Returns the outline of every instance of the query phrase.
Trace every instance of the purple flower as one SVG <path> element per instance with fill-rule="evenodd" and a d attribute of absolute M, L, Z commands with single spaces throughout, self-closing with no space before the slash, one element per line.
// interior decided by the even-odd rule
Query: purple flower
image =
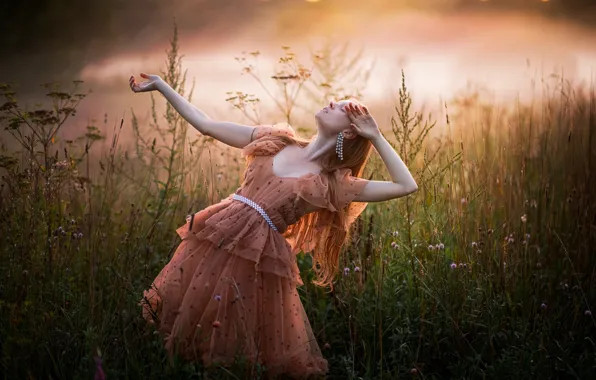
<path fill-rule="evenodd" d="M 445 247 L 443 243 L 440 243 L 436 246 L 440 249 L 444 249 L 444 247 Z"/>
<path fill-rule="evenodd" d="M 591 316 L 592 314 L 590 310 L 587 310 L 583 313 L 587 316 Z"/>
<path fill-rule="evenodd" d="M 215 295 L 214 298 L 216 301 L 221 301 L 221 296 L 219 295 Z"/>
<path fill-rule="evenodd" d="M 429 245 L 428 248 L 429 252 L 430 251 L 434 250 L 435 247 L 433 245 Z"/>
<path fill-rule="evenodd" d="M 354 272 L 359 272 L 360 271 L 360 267 L 356 266 L 354 269 Z"/>
<path fill-rule="evenodd" d="M 398 247 L 398 244 L 394 241 L 392 242 L 391 243 L 391 247 L 395 249 L 399 248 Z"/>
<path fill-rule="evenodd" d="M 95 355 L 94 360 L 96 365 L 96 369 L 94 377 L 94 380 L 106 380 L 106 377 L 104 371 L 102 367 L 102 361 L 101 357 Z"/>
<path fill-rule="evenodd" d="M 345 269 L 344 267 L 344 275 L 348 275 L 350 270 L 350 269 L 346 267 Z"/>
<path fill-rule="evenodd" d="M 543 302 L 540 306 L 541 309 L 544 310 L 547 308 L 546 304 L 544 303 Z"/>
<path fill-rule="evenodd" d="M 457 268 L 457 264 L 455 263 L 451 263 L 450 267 L 452 268 L 450 269 L 454 269 Z"/>

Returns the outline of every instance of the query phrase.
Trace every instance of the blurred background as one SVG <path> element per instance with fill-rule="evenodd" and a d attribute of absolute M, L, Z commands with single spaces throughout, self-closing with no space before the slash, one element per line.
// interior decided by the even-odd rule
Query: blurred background
<path fill-rule="evenodd" d="M 227 91 L 242 91 L 263 96 L 263 90 L 251 77 L 239 75 L 242 67 L 233 59 L 245 51 L 260 51 L 259 64 L 263 72 L 269 72 L 278 60 L 282 45 L 290 46 L 299 55 L 330 41 L 339 45 L 349 42 L 352 49 L 364 48 L 363 62 L 375 62 L 362 99 L 371 106 L 393 103 L 392 95 L 400 85 L 399 69 L 403 69 L 414 101 L 438 109 L 444 101 L 471 84 L 487 86 L 495 98 L 512 101 L 518 96 L 527 99 L 537 97 L 532 88 L 532 79 L 539 80 L 553 73 L 561 73 L 568 79 L 589 83 L 593 80 L 596 63 L 596 2 L 588 0 L 340 0 L 175 0 L 164 2 L 149 0 L 62 1 L 54 0 L 2 2 L 0 13 L 12 15 L 0 25 L 3 37 L 0 43 L 0 82 L 15 81 L 20 98 L 34 100 L 41 95 L 39 84 L 53 80 L 81 79 L 95 93 L 79 106 L 75 120 L 103 119 L 106 114 L 118 120 L 133 106 L 143 122 L 143 110 L 149 110 L 149 96 L 129 92 L 128 78 L 141 72 L 156 73 L 164 66 L 163 54 L 168 45 L 174 19 L 178 26 L 184 68 L 188 70 L 188 82 L 197 79 L 193 103 L 214 117 L 242 121 L 225 101 Z"/>

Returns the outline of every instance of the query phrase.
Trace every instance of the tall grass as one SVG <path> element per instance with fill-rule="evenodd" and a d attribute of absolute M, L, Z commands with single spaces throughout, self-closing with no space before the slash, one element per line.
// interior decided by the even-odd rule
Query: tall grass
<path fill-rule="evenodd" d="M 299 290 L 316 334 L 331 367 L 330 379 L 451 378 L 588 378 L 596 372 L 595 272 L 596 210 L 594 169 L 596 162 L 596 99 L 593 88 L 574 86 L 563 78 L 546 78 L 541 83 L 542 98 L 531 103 L 502 107 L 479 93 L 463 94 L 448 104 L 440 121 L 413 111 L 404 75 L 389 130 L 381 129 L 413 172 L 421 190 L 409 197 L 370 205 L 355 225 L 354 239 L 341 258 L 343 269 L 331 292 L 308 283 Z M 59 131 L 84 95 L 76 93 L 77 80 L 73 92 L 47 87 L 54 106 L 27 112 L 10 86 L 2 85 L 2 124 L 6 132 L 2 141 L 0 218 L 0 335 L 2 372 L 5 379 L 92 379 L 100 356 L 107 378 L 249 378 L 242 368 L 205 370 L 199 363 L 168 362 L 159 337 L 140 317 L 139 297 L 169 258 L 178 241 L 174 229 L 184 223 L 184 216 L 216 201 L 240 185 L 241 157 L 204 137 L 192 140 L 187 133 L 189 126 L 169 107 L 158 117 L 154 97 L 151 125 L 140 125 L 137 118 L 117 123 L 111 132 L 109 149 L 101 152 L 97 164 L 88 155 L 107 133 L 92 125 L 77 140 L 63 141 Z M 300 63 L 290 49 L 285 49 L 271 94 L 275 117 L 282 116 L 304 134 L 312 133 L 299 116 L 327 96 L 356 96 L 366 83 L 366 74 L 355 81 L 352 89 L 340 89 L 338 78 L 358 74 L 359 53 L 350 57 L 349 49 L 328 47 L 312 54 L 310 67 Z M 185 86 L 175 29 L 162 78 L 183 94 Z M 251 122 L 262 122 L 260 99 L 242 92 L 232 92 L 227 100 Z M 257 52 L 239 60 L 243 70 L 265 85 L 256 72 Z M 366 173 L 369 179 L 386 179 L 383 163 L 375 155 Z M 122 147 L 118 136 L 130 124 L 136 137 L 134 147 Z M 309 256 L 298 256 L 304 280 L 311 279 Z M 217 168 L 222 159 L 228 172 Z"/>

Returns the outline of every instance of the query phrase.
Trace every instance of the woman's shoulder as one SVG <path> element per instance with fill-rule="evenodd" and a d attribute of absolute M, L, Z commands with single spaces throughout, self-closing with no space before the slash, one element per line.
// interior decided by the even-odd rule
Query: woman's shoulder
<path fill-rule="evenodd" d="M 269 125 L 264 124 L 255 126 L 255 130 L 253 133 L 253 141 L 243 148 L 243 156 L 251 156 L 273 155 L 275 154 L 289 143 L 291 143 L 291 139 L 295 138 L 296 134 L 293 128 L 287 123 L 278 123 Z"/>
<path fill-rule="evenodd" d="M 264 124 L 255 126 L 255 131 L 253 141 L 264 137 L 273 136 L 282 137 L 286 136 L 291 137 L 295 137 L 296 133 L 293 127 L 289 124 L 285 122 L 279 122 L 281 123 L 269 124 Z"/>

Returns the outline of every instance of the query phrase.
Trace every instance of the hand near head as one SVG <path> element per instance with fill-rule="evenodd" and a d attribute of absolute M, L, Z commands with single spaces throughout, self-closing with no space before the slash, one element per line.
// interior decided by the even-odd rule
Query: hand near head
<path fill-rule="evenodd" d="M 360 135 L 370 140 L 377 137 L 381 135 L 380 131 L 377 124 L 375 120 L 370 113 L 367 107 L 358 105 L 353 103 L 349 103 L 344 107 L 351 122 L 351 126 L 356 130 L 356 132 Z"/>
<path fill-rule="evenodd" d="M 163 80 L 157 75 L 150 75 L 145 73 L 141 73 L 141 77 L 149 80 L 141 83 L 136 83 L 134 76 L 131 75 L 129 82 L 132 91 L 136 93 L 139 92 L 146 92 L 158 90 L 158 83 Z"/>

